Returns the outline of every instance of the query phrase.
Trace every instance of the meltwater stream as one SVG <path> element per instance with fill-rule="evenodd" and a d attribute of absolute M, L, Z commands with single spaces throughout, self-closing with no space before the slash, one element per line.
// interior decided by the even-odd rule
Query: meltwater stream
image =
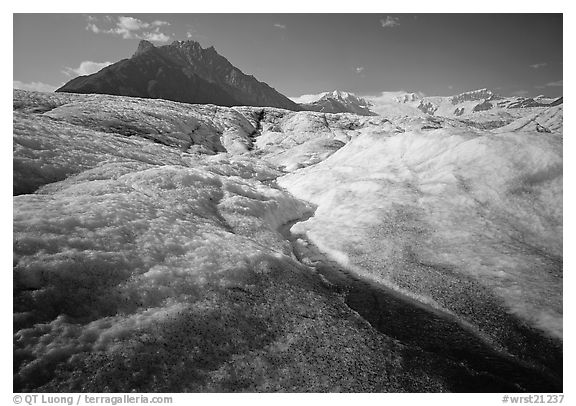
<path fill-rule="evenodd" d="M 536 367 L 497 349 L 455 317 L 425 305 L 384 286 L 362 278 L 346 270 L 338 264 L 328 258 L 309 242 L 304 251 L 301 244 L 295 244 L 297 239 L 304 239 L 304 236 L 291 234 L 290 229 L 297 222 L 305 221 L 311 215 L 282 225 L 278 231 L 292 243 L 294 255 L 300 262 L 304 258 L 313 258 L 313 265 L 318 273 L 331 283 L 335 290 L 344 293 L 346 304 L 368 322 L 376 330 L 403 343 L 407 347 L 428 353 L 433 357 L 446 361 L 433 364 L 439 368 L 433 373 L 444 376 L 453 392 L 562 392 L 562 356 L 561 349 L 553 348 L 550 365 Z M 538 341 L 540 337 L 536 335 L 530 339 Z"/>

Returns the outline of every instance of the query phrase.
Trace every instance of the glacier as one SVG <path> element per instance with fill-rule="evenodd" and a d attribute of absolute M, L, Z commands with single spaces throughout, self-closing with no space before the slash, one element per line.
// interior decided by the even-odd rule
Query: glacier
<path fill-rule="evenodd" d="M 259 107 L 225 107 L 116 96 L 14 91 L 13 239 L 14 261 L 14 387 L 15 391 L 84 392 L 337 392 L 562 391 L 562 105 L 481 111 L 458 117 L 429 115 L 406 103 L 380 110 L 377 117 Z M 417 104 L 419 96 L 401 99 Z"/>

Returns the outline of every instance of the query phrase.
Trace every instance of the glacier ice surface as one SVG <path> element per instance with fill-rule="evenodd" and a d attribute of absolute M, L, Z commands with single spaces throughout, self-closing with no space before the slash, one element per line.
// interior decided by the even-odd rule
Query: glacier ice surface
<path fill-rule="evenodd" d="M 499 349 L 536 364 L 542 361 L 523 331 L 540 331 L 555 346 L 562 338 L 562 108 L 532 109 L 532 113 L 496 130 L 485 130 L 454 119 L 424 116 L 420 113 L 372 117 L 245 107 L 230 108 L 113 96 L 56 94 L 14 91 L 14 330 L 15 390 L 24 391 L 357 391 L 443 391 L 455 389 L 443 372 L 452 362 L 382 335 L 346 305 L 341 292 L 333 290 L 306 259 L 297 257 L 281 228 L 293 223 L 292 231 L 346 269 L 463 320 Z M 549 133 L 536 132 L 535 122 L 550 129 Z"/>

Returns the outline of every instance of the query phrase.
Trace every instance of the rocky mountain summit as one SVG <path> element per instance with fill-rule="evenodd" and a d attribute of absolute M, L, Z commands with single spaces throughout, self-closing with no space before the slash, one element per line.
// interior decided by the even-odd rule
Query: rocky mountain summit
<path fill-rule="evenodd" d="M 277 107 L 293 110 L 300 110 L 299 106 L 265 83 L 259 81 L 251 75 L 247 75 L 233 65 L 212 47 L 204 49 L 196 41 L 175 41 L 169 45 L 156 47 L 150 42 L 142 40 L 133 56 L 106 67 L 100 71 L 91 75 L 74 78 L 56 91 L 72 93 L 95 93 L 150 98 L 157 98 L 189 103 L 212 104 L 226 106 L 243 105 Z"/>

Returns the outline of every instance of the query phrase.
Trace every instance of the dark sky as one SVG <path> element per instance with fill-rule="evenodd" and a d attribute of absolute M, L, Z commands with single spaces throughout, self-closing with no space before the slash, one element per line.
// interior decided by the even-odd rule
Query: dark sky
<path fill-rule="evenodd" d="M 175 40 L 195 39 L 205 47 L 211 45 L 237 67 L 290 97 L 336 89 L 350 91 L 361 95 L 376 94 L 382 91 L 421 91 L 428 95 L 449 95 L 486 86 L 504 95 L 537 95 L 560 96 L 563 88 L 562 14 L 110 14 L 14 14 L 14 82 L 19 87 L 55 88 L 81 73 L 88 73 L 108 62 L 114 62 L 131 56 L 141 38 L 147 38 L 159 46 Z"/>

